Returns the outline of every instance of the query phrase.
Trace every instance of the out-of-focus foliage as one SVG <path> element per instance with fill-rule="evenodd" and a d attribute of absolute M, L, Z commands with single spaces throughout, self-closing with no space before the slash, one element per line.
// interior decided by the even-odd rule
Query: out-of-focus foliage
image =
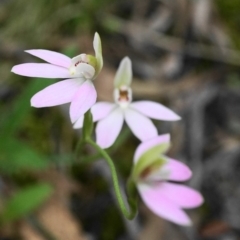
<path fill-rule="evenodd" d="M 8 140 L 3 144 L 1 144 L 0 151 L 1 156 L 0 165 L 0 170 L 4 173 L 10 174 L 17 173 L 24 171 L 37 171 L 45 169 L 48 165 L 48 161 L 46 157 L 43 156 L 35 150 L 29 145 L 20 141 L 15 140 L 11 139 L 12 140 Z"/>
<path fill-rule="evenodd" d="M 81 35 L 85 32 L 91 31 L 95 31 L 98 20 L 98 14 L 107 8 L 111 2 L 111 4 L 116 0 L 101 0 L 97 1 L 93 0 L 56 0 L 40 0 L 42 1 L 23 0 L 17 1 L 13 0 L 9 0 L 0 7 L 0 15 L 1 35 L 5 43 L 8 41 L 27 46 L 40 45 L 49 41 L 54 47 L 54 43 L 58 45 L 61 40 L 61 37 L 69 37 L 75 35 Z"/>
<path fill-rule="evenodd" d="M 4 209 L 0 216 L 0 219 L 2 223 L 6 223 L 20 218 L 25 216 L 34 210 L 49 197 L 52 191 L 52 187 L 47 184 L 37 184 L 23 188 L 17 192 L 8 200 Z"/>
<path fill-rule="evenodd" d="M 227 24 L 228 28 L 227 28 L 237 48 L 240 49 L 240 16 L 239 12 L 240 6 L 240 1 L 236 0 L 226 1 L 228 0 L 217 0 L 216 3 L 221 15 L 224 19 L 224 22 Z"/>
<path fill-rule="evenodd" d="M 14 102 L 10 109 L 8 109 L 2 117 L 0 123 L 1 136 L 0 147 L 0 168 L 3 172 L 8 173 L 13 173 L 24 170 L 36 170 L 41 169 L 47 166 L 47 160 L 40 154 L 29 145 L 21 140 L 17 140 L 16 137 L 19 130 L 20 130 L 23 123 L 27 118 L 31 111 L 31 108 L 29 104 L 29 100 L 34 93 L 39 90 L 48 85 L 48 81 L 35 80 L 37 81 L 31 81 L 25 88 L 23 92 Z"/>
<path fill-rule="evenodd" d="M 26 120 L 27 115 L 30 114 L 30 113 L 32 109 L 30 105 L 30 100 L 33 95 L 38 91 L 49 85 L 49 80 L 45 79 L 38 79 L 34 80 L 33 78 L 28 84 L 24 86 L 24 91 L 15 100 L 13 105 L 10 110 L 6 111 L 6 114 L 3 115 L 1 119 L 0 126 L 1 132 L 4 139 L 12 137 L 21 127 L 22 124 L 24 120 Z"/>
<path fill-rule="evenodd" d="M 33 94 L 40 90 L 48 85 L 48 80 L 35 80 L 37 81 L 32 81 L 27 85 L 22 93 L 18 97 L 14 102 L 10 109 L 6 109 L 5 113 L 2 117 L 0 123 L 1 136 L 0 147 L 0 153 L 1 157 L 0 162 L 0 169 L 4 172 L 9 173 L 13 173 L 24 170 L 34 170 L 41 169 L 47 166 L 47 159 L 40 154 L 29 145 L 21 140 L 16 139 L 18 132 L 21 128 L 24 122 L 27 118 L 31 111 L 29 100 Z"/>

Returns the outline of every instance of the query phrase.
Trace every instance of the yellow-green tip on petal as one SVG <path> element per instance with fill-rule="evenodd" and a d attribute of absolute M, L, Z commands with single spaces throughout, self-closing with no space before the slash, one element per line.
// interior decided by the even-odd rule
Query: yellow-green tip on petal
<path fill-rule="evenodd" d="M 132 77 L 132 64 L 130 59 L 128 58 L 130 57 L 124 57 L 120 63 L 119 67 L 115 76 L 114 83 L 115 88 L 120 88 L 122 86 L 129 86 L 131 85 Z"/>
<path fill-rule="evenodd" d="M 96 57 L 95 57 L 91 55 L 86 55 L 87 63 L 91 65 L 95 70 L 96 71 L 98 63 L 97 64 L 97 60 Z"/>
<path fill-rule="evenodd" d="M 97 65 L 95 71 L 96 69 L 95 76 L 96 77 L 98 75 L 101 70 L 103 66 L 102 48 L 101 41 L 99 34 L 96 32 L 94 36 L 93 45 L 95 53 L 95 56 L 97 61 Z"/>

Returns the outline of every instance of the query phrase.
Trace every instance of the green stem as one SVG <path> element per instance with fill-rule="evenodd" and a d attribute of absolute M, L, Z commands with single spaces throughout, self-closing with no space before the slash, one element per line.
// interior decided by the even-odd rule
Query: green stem
<path fill-rule="evenodd" d="M 74 154 L 74 159 L 78 159 L 78 156 L 80 151 L 85 144 L 85 143 L 82 138 L 80 138 L 75 149 Z"/>
<path fill-rule="evenodd" d="M 86 155 L 82 157 L 81 164 L 91 163 L 99 159 L 100 157 L 101 159 L 101 155 L 98 153 L 95 154 L 90 156 L 86 156 Z"/>
<path fill-rule="evenodd" d="M 115 192 L 118 202 L 120 208 L 125 217 L 130 220 L 134 218 L 137 212 L 136 196 L 135 185 L 132 181 L 129 181 L 128 188 L 128 194 L 129 200 L 128 198 L 129 207 L 125 207 L 125 202 L 122 196 L 121 189 L 120 191 L 119 183 L 115 166 L 112 160 L 106 151 L 104 150 L 93 141 L 89 138 L 85 140 L 88 143 L 96 149 L 102 156 L 106 161 L 111 171 L 113 182 L 113 184 Z"/>

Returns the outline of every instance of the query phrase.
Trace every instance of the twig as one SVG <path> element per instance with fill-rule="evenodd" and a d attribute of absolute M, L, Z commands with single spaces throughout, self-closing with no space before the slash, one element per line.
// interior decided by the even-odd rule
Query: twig
<path fill-rule="evenodd" d="M 165 34 L 156 32 L 155 30 L 149 28 L 149 26 L 145 25 L 141 22 L 141 24 L 134 22 L 130 22 L 111 15 L 107 15 L 102 17 L 102 21 L 104 26 L 109 26 L 108 22 L 114 22 L 116 27 L 111 30 L 116 31 L 132 38 L 137 42 L 143 44 L 149 43 L 166 51 L 178 54 L 185 54 L 196 58 L 200 58 L 237 66 L 240 66 L 240 51 L 228 48 L 222 47 L 220 48 L 214 45 L 209 45 L 200 43 L 192 42 L 187 43 L 184 48 L 182 47 L 185 43 L 184 39 L 178 38 L 179 37 L 168 36 Z"/>

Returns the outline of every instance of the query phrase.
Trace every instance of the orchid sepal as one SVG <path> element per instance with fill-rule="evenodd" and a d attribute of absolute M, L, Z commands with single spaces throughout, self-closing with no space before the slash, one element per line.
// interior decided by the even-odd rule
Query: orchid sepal
<path fill-rule="evenodd" d="M 98 74 L 99 74 L 102 69 L 103 65 L 102 48 L 101 39 L 98 33 L 96 32 L 94 36 L 93 45 L 95 53 L 96 62 L 95 73 L 94 77 L 95 79 Z"/>
<path fill-rule="evenodd" d="M 128 58 L 130 57 L 124 57 L 120 63 L 120 64 L 114 79 L 114 87 L 118 89 L 120 89 L 122 87 L 130 87 L 132 80 L 132 64 L 130 59 Z"/>

